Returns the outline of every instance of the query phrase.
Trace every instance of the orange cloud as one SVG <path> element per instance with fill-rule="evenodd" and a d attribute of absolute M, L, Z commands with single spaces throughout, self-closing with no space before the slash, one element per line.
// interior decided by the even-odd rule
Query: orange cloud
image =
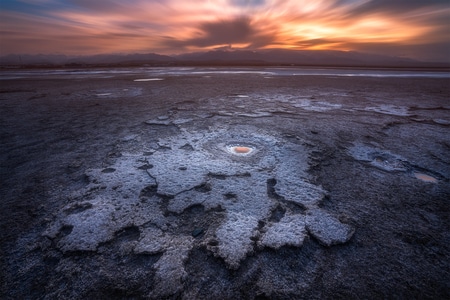
<path fill-rule="evenodd" d="M 273 48 L 348 50 L 359 50 L 370 51 L 370 44 L 375 45 L 376 52 L 382 52 L 383 44 L 390 51 L 398 46 L 409 45 L 418 49 L 416 56 L 424 55 L 429 44 L 430 50 L 444 53 L 450 41 L 447 21 L 450 17 L 450 9 L 447 0 L 426 1 L 350 0 L 220 0 L 213 1 L 197 0 L 186 1 L 176 0 L 146 0 L 114 1 L 68 0 L 68 4 L 55 7 L 53 0 L 36 1 L 33 12 L 17 9 L 3 9 L 0 13 L 0 22 L 2 46 L 1 54 L 30 52 L 78 54 L 125 52 L 155 52 L 167 54 L 210 49 L 231 45 L 250 49 Z"/>

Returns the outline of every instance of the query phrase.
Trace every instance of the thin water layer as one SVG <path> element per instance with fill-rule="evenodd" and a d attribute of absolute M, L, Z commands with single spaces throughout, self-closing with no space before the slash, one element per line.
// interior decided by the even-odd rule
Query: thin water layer
<path fill-rule="evenodd" d="M 308 76 L 312 75 L 316 76 L 337 77 L 368 77 L 391 78 L 450 78 L 450 72 L 446 71 L 417 71 L 388 69 L 384 70 L 371 70 L 340 68 L 303 68 L 297 67 L 275 68 L 242 68 L 237 67 L 221 68 L 195 67 L 189 68 L 169 67 L 161 68 L 146 67 L 144 68 L 125 68 L 120 70 L 114 69 L 89 69 L 79 70 L 75 69 L 71 70 L 34 70 L 22 71 L 10 70 L 0 73 L 0 80 L 9 80 L 23 78 L 45 77 L 61 79 L 62 78 L 101 78 L 106 75 L 113 77 L 128 75 L 139 75 L 144 76 L 153 74 L 157 76 L 166 75 L 170 76 L 203 75 L 207 76 L 228 74 L 229 75 L 240 75 L 245 74 L 258 75 L 264 78 L 274 78 L 278 76 Z"/>
<path fill-rule="evenodd" d="M 229 97 L 234 98 L 247 98 L 250 96 L 246 95 L 236 94 L 238 95 L 232 95 Z"/>
<path fill-rule="evenodd" d="M 139 82 L 155 81 L 160 81 L 165 79 L 162 78 L 145 78 L 141 79 L 136 79 L 132 81 Z"/>

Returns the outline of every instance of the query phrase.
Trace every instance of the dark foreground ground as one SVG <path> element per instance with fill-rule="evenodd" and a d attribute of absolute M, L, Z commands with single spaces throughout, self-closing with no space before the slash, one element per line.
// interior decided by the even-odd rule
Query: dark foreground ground
<path fill-rule="evenodd" d="M 397 298 L 450 299 L 449 249 L 450 151 L 450 86 L 448 79 L 302 76 L 268 76 L 261 74 L 198 74 L 186 76 L 160 76 L 160 81 L 133 81 L 150 77 L 133 75 L 105 78 L 85 76 L 4 80 L 0 82 L 1 262 L 0 299 L 12 299 L 367 299 Z M 240 144 L 256 150 L 247 156 L 230 154 L 229 148 Z"/>

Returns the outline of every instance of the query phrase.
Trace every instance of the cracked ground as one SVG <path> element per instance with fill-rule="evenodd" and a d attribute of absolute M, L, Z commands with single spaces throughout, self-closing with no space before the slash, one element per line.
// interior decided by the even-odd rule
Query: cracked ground
<path fill-rule="evenodd" d="M 449 222 L 448 218 L 450 141 L 448 132 L 450 124 L 448 100 L 450 93 L 447 79 L 429 78 L 330 78 L 323 76 L 278 76 L 267 78 L 254 72 L 247 74 L 217 74 L 207 78 L 197 75 L 163 76 L 157 80 L 143 79 L 145 74 L 99 78 L 44 77 L 3 81 L 0 96 L 1 119 L 2 265 L 2 299 L 48 299 L 230 299 L 418 298 L 449 298 Z"/>

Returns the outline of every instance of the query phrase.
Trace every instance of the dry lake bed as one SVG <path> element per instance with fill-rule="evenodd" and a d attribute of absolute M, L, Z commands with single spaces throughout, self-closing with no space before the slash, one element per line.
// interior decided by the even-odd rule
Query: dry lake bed
<path fill-rule="evenodd" d="M 450 297 L 450 202 L 450 73 L 423 71 L 274 68 L 123 68 L 117 69 L 44 70 L 5 70 L 0 73 L 0 145 L 1 203 L 0 227 L 1 257 L 0 298 L 5 299 L 396 299 L 445 299 Z"/>

